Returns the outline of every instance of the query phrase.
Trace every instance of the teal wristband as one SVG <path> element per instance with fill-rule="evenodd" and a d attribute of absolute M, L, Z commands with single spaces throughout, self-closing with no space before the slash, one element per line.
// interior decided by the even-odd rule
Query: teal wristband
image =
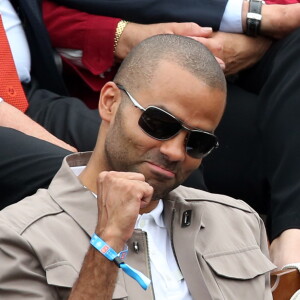
<path fill-rule="evenodd" d="M 122 260 L 126 258 L 128 252 L 128 248 L 127 245 L 126 245 L 124 250 L 119 253 L 118 253 L 114 250 L 105 242 L 98 236 L 94 233 L 90 241 L 90 244 L 109 260 L 112 261 L 128 275 L 137 281 L 144 290 L 146 290 L 150 284 L 151 283 L 150 279 L 145 276 L 145 275 L 126 264 L 126 263 Z"/>

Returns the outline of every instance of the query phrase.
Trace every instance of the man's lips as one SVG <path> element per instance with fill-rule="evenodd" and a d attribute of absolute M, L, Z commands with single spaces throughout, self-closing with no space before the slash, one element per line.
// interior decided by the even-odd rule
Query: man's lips
<path fill-rule="evenodd" d="M 174 178 L 175 176 L 175 172 L 167 169 L 165 167 L 155 164 L 151 162 L 147 162 L 151 171 L 161 176 L 163 176 L 169 178 Z"/>

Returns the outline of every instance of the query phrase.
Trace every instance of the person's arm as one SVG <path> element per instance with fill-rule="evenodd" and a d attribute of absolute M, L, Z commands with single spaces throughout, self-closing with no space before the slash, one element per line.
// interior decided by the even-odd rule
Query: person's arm
<path fill-rule="evenodd" d="M 260 248 L 262 252 L 265 256 L 269 258 L 269 252 L 267 235 L 264 223 L 262 219 L 257 215 L 258 221 L 259 219 L 260 235 L 260 240 L 259 242 Z M 269 273 L 265 273 L 265 287 L 264 292 L 261 298 L 265 300 L 270 299 L 271 290 L 270 273 L 268 272 Z M 273 265 L 273 270 L 275 269 L 275 265 Z"/>
<path fill-rule="evenodd" d="M 79 60 L 79 65 L 88 70 L 93 74 L 98 76 L 114 65 L 114 39 L 117 25 L 120 19 L 84 13 L 84 12 L 59 5 L 51 1 L 45 0 L 43 2 L 43 16 L 45 24 L 50 35 L 51 41 L 54 48 L 81 50 L 82 52 L 82 56 Z"/>
<path fill-rule="evenodd" d="M 273 38 L 279 38 L 283 37 L 296 28 L 300 26 L 300 4 L 295 4 L 291 5 L 263 5 L 262 12 L 261 35 L 256 37 L 250 37 L 244 34 L 219 32 L 214 33 L 211 39 L 217 42 L 217 44 L 222 45 L 222 51 L 218 53 L 220 58 L 225 62 L 225 74 L 228 75 L 234 74 L 251 66 L 258 62 L 272 44 Z M 244 31 L 246 27 L 246 16 L 249 6 L 248 2 L 244 1 L 243 6 L 243 14 L 242 19 Z M 284 20 L 284 15 L 288 19 Z"/>
<path fill-rule="evenodd" d="M 131 49 L 143 40 L 149 37 L 159 34 L 175 34 L 190 37 L 202 43 L 207 46 L 210 50 L 216 57 L 220 57 L 222 53 L 222 46 L 220 42 L 216 40 L 212 39 L 208 39 L 212 34 L 212 28 L 202 27 L 194 23 L 177 23 L 174 22 L 170 23 L 162 23 L 145 25 L 141 24 L 133 23 L 129 23 L 124 29 L 116 48 L 115 55 L 117 60 L 123 60 L 127 55 Z"/>
<path fill-rule="evenodd" d="M 263 5 L 261 11 L 262 17 L 260 29 L 260 34 L 266 36 L 277 39 L 283 38 L 284 37 L 299 27 L 300 27 L 300 3 L 294 3 L 296 4 L 284 5 L 277 4 L 267 5 Z M 243 1 L 242 20 L 244 33 L 246 30 L 246 17 L 249 7 L 249 1 Z"/>
<path fill-rule="evenodd" d="M 53 44 L 54 48 L 74 49 L 82 51 L 82 60 L 81 58 L 82 67 L 88 70 L 94 75 L 98 75 L 103 73 L 113 66 L 115 62 L 123 60 L 132 48 L 137 44 L 146 38 L 158 34 L 168 33 L 189 36 L 207 44 L 212 52 L 218 57 L 222 48 L 213 41 L 206 41 L 205 38 L 210 36 L 212 32 L 212 28 L 204 28 L 194 23 L 167 23 L 151 24 L 147 25 L 132 23 L 127 24 L 122 33 L 114 54 L 114 42 L 117 25 L 121 19 L 100 16 L 79 11 L 55 4 L 51 1 L 43 0 L 43 16 Z"/>
<path fill-rule="evenodd" d="M 19 110 L 13 106 L 5 102 L 0 102 L 0 126 L 12 128 L 31 136 L 41 139 L 73 152 L 77 151 L 76 149 L 63 141 L 57 138 L 46 130 L 46 129 L 41 126 Z"/>
<path fill-rule="evenodd" d="M 212 26 L 214 30 L 218 30 L 226 7 L 227 1 L 210 1 L 174 0 L 172 3 L 172 9 L 170 9 L 170 4 L 169 0 L 147 0 L 143 1 L 121 0 L 117 1 L 97 0 L 83 1 L 85 0 L 52 0 L 58 3 L 84 11 L 96 14 L 118 17 L 134 22 L 141 23 L 176 22 L 195 22 L 203 26 Z M 280 38 L 288 34 L 300 25 L 300 17 L 299 13 L 300 7 L 300 3 L 288 5 L 263 5 L 262 12 L 263 17 L 261 27 L 261 33 L 270 37 Z M 248 2 L 244 0 L 243 19 L 244 28 L 245 30 L 246 15 L 248 11 Z"/>
<path fill-rule="evenodd" d="M 295 263 L 300 263 L 300 229 L 287 229 L 281 233 L 278 237 L 273 240 L 270 246 L 270 255 L 272 260 L 276 266 L 280 269 L 284 266 L 288 264 Z"/>
<path fill-rule="evenodd" d="M 0 223 L 0 239 L 1 243 L 0 250 L 0 259 L 1 263 L 0 274 L 0 299 L 21 299 L 25 300 L 38 299 L 47 299 L 58 300 L 58 297 L 55 297 L 56 294 L 55 287 L 50 285 L 46 286 L 46 280 L 43 280 L 41 274 L 41 264 L 37 257 L 32 247 L 20 233 L 12 229 L 6 222 L 5 218 L 1 218 Z"/>
<path fill-rule="evenodd" d="M 145 0 L 141 1 L 123 0 L 116 0 L 112 1 L 108 0 L 52 0 L 56 3 L 90 13 L 95 14 L 116 17 L 140 24 L 147 24 L 165 22 L 195 22 L 202 26 L 211 27 L 215 30 L 219 30 L 220 23 L 228 0 L 212 0 L 208 1 L 182 0 L 160 0 Z"/>
<path fill-rule="evenodd" d="M 140 173 L 120 172 L 102 172 L 98 177 L 97 189 L 98 201 L 98 222 L 94 232 L 118 253 L 123 249 L 125 244 L 132 234 L 140 209 L 148 206 L 153 194 L 153 189 L 145 180 L 144 176 Z M 115 263 L 106 258 L 91 245 L 84 260 L 77 282 L 74 285 L 70 295 L 69 300 L 89 300 L 94 299 L 111 300 L 116 280 L 118 269 Z M 89 187 L 89 183 L 83 181 L 83 184 L 93 190 L 93 188 Z M 78 177 L 82 180 L 83 173 Z"/>

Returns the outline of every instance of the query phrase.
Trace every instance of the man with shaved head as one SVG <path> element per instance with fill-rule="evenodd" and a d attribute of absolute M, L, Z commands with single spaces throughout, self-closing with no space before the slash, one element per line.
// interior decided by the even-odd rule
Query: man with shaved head
<path fill-rule="evenodd" d="M 197 169 L 205 156 L 219 145 L 214 131 L 221 119 L 225 107 L 226 87 L 224 75 L 213 55 L 201 44 L 189 38 L 173 35 L 158 35 L 143 41 L 127 56 L 113 81 L 105 84 L 101 92 L 99 103 L 99 111 L 102 121 L 95 149 L 92 153 L 77 153 L 66 157 L 61 168 L 47 190 L 39 190 L 36 194 L 0 211 L 0 298 L 7 299 L 146 299 L 202 299 L 272 299 L 268 272 L 275 267 L 269 260 L 264 226 L 257 214 L 245 203 L 228 197 L 180 186 L 193 170 Z"/>

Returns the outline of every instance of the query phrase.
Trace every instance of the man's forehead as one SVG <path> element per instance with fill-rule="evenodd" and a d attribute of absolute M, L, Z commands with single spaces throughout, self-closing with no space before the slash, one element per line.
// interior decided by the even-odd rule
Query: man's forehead
<path fill-rule="evenodd" d="M 139 94 L 139 99 L 141 99 L 145 108 L 151 106 L 155 106 L 160 108 L 172 115 L 190 129 L 200 129 L 208 131 L 213 131 L 215 128 L 215 123 L 214 119 L 216 114 L 220 115 L 223 111 L 225 101 L 225 97 L 224 93 L 206 86 L 207 90 L 203 93 L 191 92 L 186 94 L 166 93 L 162 96 L 161 94 L 155 93 L 155 96 L 148 94 L 147 99 Z M 213 123 L 209 122 L 202 123 L 206 119 L 211 119 Z"/>

